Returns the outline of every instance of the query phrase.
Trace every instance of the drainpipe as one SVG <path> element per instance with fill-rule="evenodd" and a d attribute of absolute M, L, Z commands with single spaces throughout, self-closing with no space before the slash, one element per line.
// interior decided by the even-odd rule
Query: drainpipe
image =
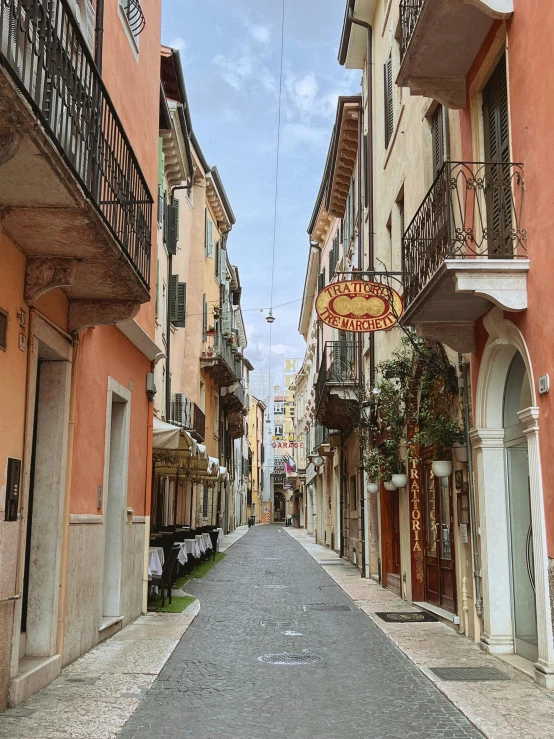
<path fill-rule="evenodd" d="M 99 72 L 102 73 L 103 42 L 104 22 L 104 0 L 97 0 L 96 5 L 95 43 L 94 54 L 95 62 Z"/>
<path fill-rule="evenodd" d="M 468 480 L 470 511 L 470 518 L 473 560 L 473 574 L 475 585 L 475 605 L 477 616 L 483 619 L 483 605 L 481 592 L 480 573 L 480 559 L 477 538 L 477 530 L 475 496 L 472 453 L 470 434 L 469 401 L 468 369 L 469 363 L 464 360 L 463 355 L 458 355 L 459 366 L 462 376 L 463 401 L 466 442 L 468 454 Z"/>

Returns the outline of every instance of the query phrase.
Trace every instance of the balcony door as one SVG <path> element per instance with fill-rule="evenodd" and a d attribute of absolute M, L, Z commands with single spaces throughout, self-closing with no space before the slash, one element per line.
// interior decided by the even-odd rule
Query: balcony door
<path fill-rule="evenodd" d="M 512 225 L 512 198 L 510 158 L 509 116 L 506 59 L 503 55 L 483 91 L 483 122 L 485 145 L 485 188 L 487 215 L 488 258 L 513 258 L 513 249 L 511 233 Z"/>
<path fill-rule="evenodd" d="M 455 567 L 453 545 L 453 524 L 452 501 L 450 478 L 439 479 L 434 476 L 431 459 L 424 459 L 423 464 L 423 476 L 425 483 L 425 600 L 429 603 L 444 608 L 449 611 L 456 612 Z"/>

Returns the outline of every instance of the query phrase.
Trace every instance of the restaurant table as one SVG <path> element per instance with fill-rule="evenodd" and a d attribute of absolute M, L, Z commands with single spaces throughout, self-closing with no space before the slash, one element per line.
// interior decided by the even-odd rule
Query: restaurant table
<path fill-rule="evenodd" d="M 206 551 L 213 548 L 210 536 L 208 533 L 204 533 L 200 536 L 202 536 L 205 546 L 205 551 Z"/>
<path fill-rule="evenodd" d="M 196 535 L 195 538 L 198 544 L 201 554 L 205 554 L 206 553 L 206 549 L 205 542 L 202 534 L 199 535 Z"/>
<path fill-rule="evenodd" d="M 150 547 L 149 550 L 148 573 L 149 581 L 152 577 L 152 575 L 158 576 L 162 575 L 164 559 L 164 552 L 163 547 Z"/>
<path fill-rule="evenodd" d="M 222 528 L 218 526 L 217 530 L 219 533 L 218 538 L 218 542 L 222 541 L 222 540 L 224 537 L 224 533 Z"/>
<path fill-rule="evenodd" d="M 201 555 L 201 551 L 198 542 L 194 539 L 186 539 L 182 542 L 185 548 L 188 555 L 192 555 L 195 559 L 200 559 Z"/>
<path fill-rule="evenodd" d="M 182 541 L 184 542 L 179 542 L 180 548 L 180 550 L 177 558 L 179 563 L 183 566 L 188 560 L 188 554 L 187 550 L 186 541 Z"/>

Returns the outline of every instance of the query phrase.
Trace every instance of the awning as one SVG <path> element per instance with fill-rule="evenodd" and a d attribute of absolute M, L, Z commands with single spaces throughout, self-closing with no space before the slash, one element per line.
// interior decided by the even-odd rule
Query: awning
<path fill-rule="evenodd" d="M 153 449 L 160 449 L 188 451 L 195 447 L 196 443 L 188 432 L 178 426 L 164 422 L 154 417 L 153 426 Z"/>

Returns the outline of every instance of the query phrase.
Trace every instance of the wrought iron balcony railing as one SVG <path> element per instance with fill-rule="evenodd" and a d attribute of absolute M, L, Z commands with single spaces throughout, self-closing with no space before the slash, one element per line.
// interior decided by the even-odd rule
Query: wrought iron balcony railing
<path fill-rule="evenodd" d="M 2 0 L 0 18 L 0 65 L 5 68 L 30 105 L 50 138 L 97 209 L 146 287 L 149 283 L 151 244 L 152 197 L 126 134 L 67 0 Z"/>
<path fill-rule="evenodd" d="M 524 189 L 523 165 L 512 163 L 482 163 L 446 162 L 440 170 L 425 198 L 403 235 L 402 246 L 404 281 L 404 301 L 407 306 L 414 300 L 446 259 L 510 259 L 526 256 L 527 233 L 522 224 Z"/>
<path fill-rule="evenodd" d="M 325 345 L 317 379 L 315 399 L 318 408 L 326 388 L 329 384 L 351 386 L 360 383 L 360 371 L 358 353 L 359 346 L 357 342 L 349 341 L 327 341 Z"/>
<path fill-rule="evenodd" d="M 400 57 L 402 62 L 404 57 L 419 17 L 421 9 L 426 0 L 404 0 L 400 4 Z"/>
<path fill-rule="evenodd" d="M 203 441 L 205 438 L 205 413 L 201 410 L 197 404 L 194 404 L 192 416 L 192 429 Z"/>

